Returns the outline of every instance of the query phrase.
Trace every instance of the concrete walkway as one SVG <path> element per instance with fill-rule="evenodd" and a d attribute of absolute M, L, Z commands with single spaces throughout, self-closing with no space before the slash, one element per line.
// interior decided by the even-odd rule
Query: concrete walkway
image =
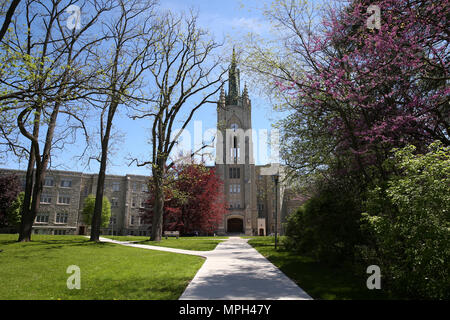
<path fill-rule="evenodd" d="M 313 299 L 268 260 L 247 243 L 248 239 L 243 239 L 239 237 L 230 237 L 227 241 L 221 242 L 213 251 L 194 251 L 147 245 L 135 244 L 128 242 L 117 241 L 101 237 L 101 241 L 116 243 L 133 247 L 200 256 L 208 258 L 207 259 L 181 296 L 179 300 L 237 300 L 241 299 L 252 300 L 289 300 L 294 299 L 298 300 Z"/>

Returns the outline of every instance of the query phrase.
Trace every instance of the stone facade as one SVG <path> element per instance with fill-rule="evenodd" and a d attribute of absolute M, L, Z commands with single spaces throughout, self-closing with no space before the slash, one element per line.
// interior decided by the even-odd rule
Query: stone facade
<path fill-rule="evenodd" d="M 89 227 L 83 221 L 82 213 L 84 200 L 89 194 L 95 194 L 98 178 L 97 174 L 87 174 L 75 172 L 51 170 L 47 173 L 42 194 L 40 208 L 33 227 L 33 232 L 41 234 L 89 234 Z M 111 219 L 108 227 L 102 229 L 102 234 L 127 235 L 150 235 L 149 226 L 142 223 L 139 216 L 139 211 L 143 206 L 143 201 L 148 198 L 148 177 L 133 175 L 120 176 L 112 175 L 107 175 L 105 179 L 105 186 L 104 193 L 111 203 Z M 21 180 L 23 189 L 25 184 L 25 171 L 1 169 L 1 174 L 16 174 Z"/>

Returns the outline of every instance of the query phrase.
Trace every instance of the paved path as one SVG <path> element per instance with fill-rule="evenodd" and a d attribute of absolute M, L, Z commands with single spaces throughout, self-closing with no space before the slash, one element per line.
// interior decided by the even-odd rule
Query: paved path
<path fill-rule="evenodd" d="M 227 241 L 221 242 L 213 251 L 198 251 L 186 250 L 116 241 L 102 237 L 100 241 L 106 241 L 134 247 L 200 256 L 208 258 L 188 286 L 179 300 L 191 300 L 195 299 L 204 300 L 231 300 L 246 299 L 250 300 L 257 299 L 261 300 L 312 299 L 308 294 L 299 287 L 268 260 L 247 243 L 248 239 L 244 239 L 237 237 L 230 237 Z"/>

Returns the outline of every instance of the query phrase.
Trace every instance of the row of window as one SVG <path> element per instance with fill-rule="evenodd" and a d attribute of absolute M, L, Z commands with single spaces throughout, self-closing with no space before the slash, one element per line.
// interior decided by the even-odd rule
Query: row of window
<path fill-rule="evenodd" d="M 55 219 L 54 223 L 58 223 L 65 224 L 68 222 L 68 213 L 58 213 L 55 215 Z M 35 222 L 38 223 L 48 223 L 49 221 L 49 213 L 39 213 L 36 217 Z"/>
<path fill-rule="evenodd" d="M 136 226 L 143 225 L 144 223 L 144 222 L 142 218 L 138 216 L 130 216 L 130 225 L 138 225 Z"/>
<path fill-rule="evenodd" d="M 67 195 L 59 195 L 57 198 L 57 204 L 64 204 L 69 205 L 71 200 L 71 197 Z M 48 194 L 42 194 L 41 197 L 41 201 L 39 201 L 43 204 L 51 204 L 53 200 L 53 196 Z M 111 207 L 119 207 L 119 200 L 116 198 L 111 198 Z M 138 198 L 133 196 L 131 206 L 134 207 L 132 208 L 137 207 L 138 202 Z M 139 202 L 140 208 L 144 208 L 146 200 L 145 199 L 141 199 L 140 204 Z"/>
<path fill-rule="evenodd" d="M 240 209 L 238 208 L 241 208 L 241 204 L 239 203 L 230 203 L 230 209 L 236 208 Z"/>
<path fill-rule="evenodd" d="M 45 229 L 34 229 L 34 233 L 36 234 L 51 235 L 51 234 L 56 235 L 65 235 L 67 234 L 67 230 L 63 230 L 59 229 L 55 230 Z"/>
<path fill-rule="evenodd" d="M 140 225 L 144 225 L 144 221 L 141 217 L 137 216 L 130 215 L 130 225 L 134 225 L 138 226 Z M 111 216 L 109 224 L 112 225 L 116 225 L 117 223 L 117 219 L 115 216 Z"/>
<path fill-rule="evenodd" d="M 117 192 L 120 191 L 120 186 L 121 182 L 117 181 L 113 181 L 111 186 L 113 192 Z M 140 191 L 143 192 L 148 192 L 148 185 L 145 183 L 141 183 L 140 186 Z M 140 183 L 134 182 L 133 182 L 131 186 L 132 186 L 132 191 L 134 192 L 138 192 L 139 184 Z"/>
<path fill-rule="evenodd" d="M 230 193 L 240 193 L 240 189 L 241 185 L 239 184 L 230 184 Z"/>
<path fill-rule="evenodd" d="M 233 168 L 229 168 L 229 178 L 232 179 L 240 179 L 240 168 L 232 167 Z"/>
<path fill-rule="evenodd" d="M 57 204 L 64 204 L 69 205 L 71 200 L 71 197 L 67 195 L 59 195 L 57 198 Z M 53 199 L 53 196 L 48 194 L 42 194 L 40 199 L 40 203 L 45 204 L 51 204 Z"/>
<path fill-rule="evenodd" d="M 133 208 L 137 207 L 138 202 L 140 206 L 140 208 L 145 208 L 146 204 L 146 200 L 145 199 L 141 199 L 139 203 L 139 199 L 136 197 L 132 197 L 131 206 Z"/>
<path fill-rule="evenodd" d="M 61 179 L 60 182 L 60 187 L 69 188 L 73 187 L 72 186 L 72 180 L 70 179 Z M 51 187 L 55 186 L 54 178 L 52 177 L 46 177 L 44 180 L 44 186 Z"/>
<path fill-rule="evenodd" d="M 143 192 L 148 192 L 148 185 L 145 183 L 141 183 L 141 187 L 140 191 Z M 132 191 L 134 192 L 138 192 L 138 187 L 139 183 L 135 182 L 133 182 L 132 185 Z"/>
<path fill-rule="evenodd" d="M 70 179 L 61 179 L 60 182 L 60 187 L 69 188 L 73 187 L 72 186 L 72 180 Z M 49 187 L 51 187 L 55 186 L 55 182 L 53 177 L 46 177 L 44 180 L 44 186 Z M 120 186 L 121 182 L 117 181 L 113 181 L 111 185 L 112 191 L 116 192 L 120 191 Z M 140 191 L 143 192 L 148 192 L 148 185 L 145 183 L 141 183 L 140 186 Z M 134 192 L 138 192 L 139 183 L 133 181 L 132 186 L 132 191 Z"/>

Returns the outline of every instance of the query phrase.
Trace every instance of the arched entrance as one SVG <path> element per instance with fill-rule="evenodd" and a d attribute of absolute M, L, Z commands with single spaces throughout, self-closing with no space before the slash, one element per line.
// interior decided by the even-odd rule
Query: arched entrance
<path fill-rule="evenodd" d="M 243 233 L 243 219 L 241 218 L 229 218 L 227 222 L 227 232 L 232 233 Z"/>

